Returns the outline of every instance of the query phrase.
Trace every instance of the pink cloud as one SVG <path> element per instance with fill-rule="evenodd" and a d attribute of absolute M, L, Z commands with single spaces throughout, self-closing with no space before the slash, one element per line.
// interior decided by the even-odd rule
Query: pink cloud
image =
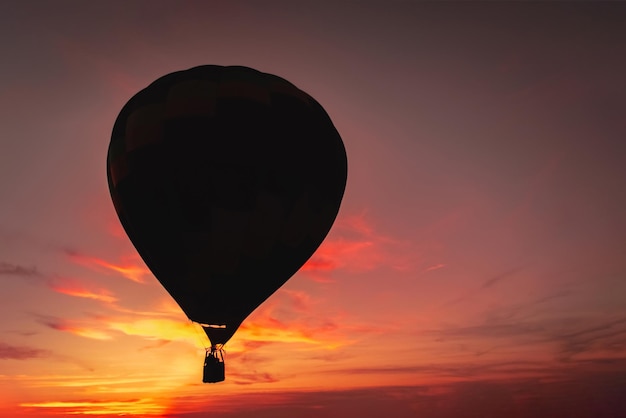
<path fill-rule="evenodd" d="M 300 271 L 306 273 L 314 280 L 321 282 L 332 281 L 331 276 L 332 272 L 339 270 L 351 272 L 360 272 L 369 271 L 379 268 L 390 268 L 397 271 L 411 270 L 415 262 L 415 251 L 408 242 L 392 238 L 377 232 L 373 224 L 367 216 L 366 212 L 353 215 L 349 215 L 337 220 L 335 236 L 326 239 L 311 258 L 303 265 Z"/>
<path fill-rule="evenodd" d="M 357 233 L 363 236 L 370 236 L 374 235 L 374 229 L 370 221 L 367 217 L 367 211 L 362 211 L 361 213 L 348 215 L 338 220 L 336 224 L 337 228 L 352 231 Z"/>
<path fill-rule="evenodd" d="M 279 293 L 286 296 L 289 300 L 289 304 L 292 309 L 299 312 L 305 312 L 310 310 L 313 302 L 309 294 L 302 291 L 289 290 L 285 289 L 279 289 Z"/>
<path fill-rule="evenodd" d="M 425 272 L 437 270 L 442 268 L 445 267 L 445 264 L 441 263 L 433 265 L 432 265 L 428 267 L 424 270 Z"/>
<path fill-rule="evenodd" d="M 128 239 L 127 236 L 126 232 L 118 220 L 110 220 L 106 225 L 106 229 L 109 234 L 114 237 L 126 240 Z"/>

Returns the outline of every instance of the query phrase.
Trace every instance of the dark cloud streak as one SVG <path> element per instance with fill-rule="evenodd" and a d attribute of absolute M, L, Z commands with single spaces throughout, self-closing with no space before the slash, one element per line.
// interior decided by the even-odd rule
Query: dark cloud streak
<path fill-rule="evenodd" d="M 568 333 L 555 335 L 554 337 L 560 344 L 559 358 L 563 361 L 571 361 L 573 356 L 591 352 L 611 352 L 621 356 L 626 350 L 626 318 L 619 318 L 604 321 L 596 324 L 588 325 Z"/>
<path fill-rule="evenodd" d="M 50 356 L 50 351 L 41 349 L 24 346 L 19 346 L 11 345 L 6 343 L 0 342 L 0 360 L 27 360 L 37 358 L 42 358 Z"/>
<path fill-rule="evenodd" d="M 485 289 L 493 286 L 497 283 L 505 279 L 509 278 L 517 273 L 522 270 L 522 267 L 517 267 L 512 269 L 511 269 L 497 275 L 496 275 L 485 281 L 481 287 L 481 289 Z"/>
<path fill-rule="evenodd" d="M 465 418 L 488 417 L 529 418 L 539 417 L 598 418 L 626 417 L 626 404 L 623 400 L 623 389 L 626 385 L 626 369 L 623 361 L 620 368 L 591 373 L 583 370 L 572 370 L 555 379 L 521 377 L 496 380 L 487 379 L 434 385 L 383 387 L 319 391 L 254 393 L 233 395 L 219 399 L 211 408 L 219 408 L 221 418 L 244 418 L 252 416 L 259 418 L 294 416 L 305 418 L 381 417 L 390 416 L 397 418 Z M 191 411 L 184 406 L 192 404 L 193 399 L 181 398 L 164 417 L 173 418 L 198 418 L 208 416 L 208 411 Z M 176 410 L 176 405 L 180 405 L 180 410 Z"/>
<path fill-rule="evenodd" d="M 4 262 L 0 262 L 0 275 L 5 275 L 25 277 L 41 277 L 41 275 L 35 267 L 26 267 L 21 265 Z"/>

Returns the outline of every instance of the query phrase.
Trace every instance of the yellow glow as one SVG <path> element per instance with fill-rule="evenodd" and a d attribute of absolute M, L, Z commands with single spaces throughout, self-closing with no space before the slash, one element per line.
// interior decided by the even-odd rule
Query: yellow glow
<path fill-rule="evenodd" d="M 139 336 L 151 339 L 180 340 L 188 341 L 193 344 L 198 339 L 198 335 L 192 323 L 166 319 L 154 318 L 156 319 L 142 319 L 128 322 L 116 321 L 108 323 L 109 329 L 120 331 L 127 335 Z"/>
<path fill-rule="evenodd" d="M 45 402 L 23 403 L 19 405 L 22 407 L 46 408 L 55 409 L 65 409 L 64 414 L 77 415 L 123 415 L 127 414 L 132 415 L 140 414 L 147 415 L 157 415 L 163 412 L 165 407 L 160 405 L 150 398 L 129 401 L 114 401 L 92 402 L 87 401 L 75 402 L 56 401 L 52 402 Z"/>
<path fill-rule="evenodd" d="M 99 340 L 109 340 L 113 337 L 103 332 L 97 330 L 85 329 L 73 329 L 75 330 L 71 330 L 71 332 L 77 335 L 88 338 Z"/>
<path fill-rule="evenodd" d="M 55 324 L 54 329 L 71 333 L 82 337 L 99 340 L 108 340 L 112 339 L 112 336 L 103 331 L 91 328 L 87 328 L 64 324 Z"/>

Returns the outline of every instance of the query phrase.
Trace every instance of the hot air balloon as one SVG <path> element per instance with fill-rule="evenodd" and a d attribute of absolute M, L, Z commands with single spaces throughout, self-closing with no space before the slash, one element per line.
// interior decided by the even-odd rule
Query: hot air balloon
<path fill-rule="evenodd" d="M 327 235 L 338 213 L 347 180 L 347 158 L 341 138 L 326 112 L 316 100 L 284 79 L 246 67 L 205 65 L 165 75 L 134 95 L 124 106 L 114 124 L 107 159 L 107 177 L 113 204 L 122 225 L 142 259 L 191 321 L 201 324 L 212 345 L 205 355 L 204 382 L 224 381 L 223 346 L 233 335 L 245 318 L 292 276 L 312 255 Z"/>

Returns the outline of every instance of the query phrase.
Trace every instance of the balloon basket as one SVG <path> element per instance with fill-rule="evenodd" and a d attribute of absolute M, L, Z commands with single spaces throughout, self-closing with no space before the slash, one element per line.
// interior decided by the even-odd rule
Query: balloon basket
<path fill-rule="evenodd" d="M 223 352 L 221 348 L 217 349 L 214 345 L 211 349 L 207 349 L 204 362 L 203 375 L 203 383 L 217 383 L 225 380 L 225 366 Z"/>

